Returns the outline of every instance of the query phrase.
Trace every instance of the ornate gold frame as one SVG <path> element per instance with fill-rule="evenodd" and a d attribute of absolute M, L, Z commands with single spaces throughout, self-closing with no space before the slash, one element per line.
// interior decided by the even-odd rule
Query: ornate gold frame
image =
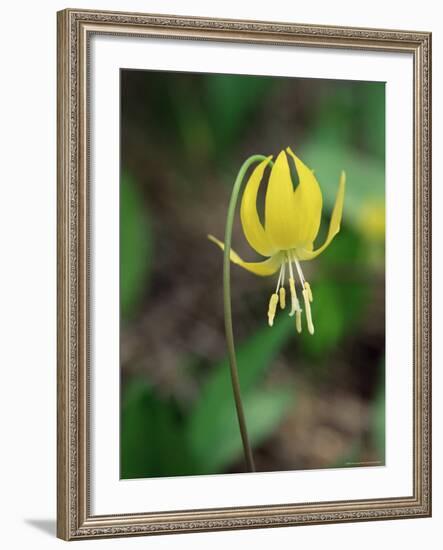
<path fill-rule="evenodd" d="M 174 16 L 120 13 L 70 9 L 58 12 L 58 360 L 58 536 L 66 540 L 99 537 L 208 531 L 324 523 L 420 517 L 431 516 L 431 250 L 431 33 L 418 32 L 318 26 L 269 22 L 225 20 Z M 303 504 L 145 513 L 126 515 L 94 516 L 90 513 L 88 482 L 88 150 L 87 56 L 89 39 L 94 33 L 204 40 L 358 49 L 411 53 L 414 60 L 414 293 L 413 297 L 414 313 L 414 432 L 413 497 Z"/>

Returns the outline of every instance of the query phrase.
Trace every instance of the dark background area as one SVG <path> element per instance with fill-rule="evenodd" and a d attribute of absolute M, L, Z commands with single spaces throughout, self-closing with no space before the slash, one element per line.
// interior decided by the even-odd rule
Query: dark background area
<path fill-rule="evenodd" d="M 292 319 L 280 312 L 272 329 L 267 326 L 266 310 L 276 278 L 260 278 L 233 265 L 231 272 L 233 318 L 243 396 L 258 471 L 340 467 L 384 463 L 384 348 L 385 344 L 384 253 L 384 204 L 385 96 L 383 83 L 122 70 L 121 75 L 121 197 L 120 284 L 121 298 L 121 478 L 244 472 L 241 443 L 229 379 L 223 324 L 221 251 L 206 239 L 209 232 L 223 239 L 227 208 L 233 181 L 242 162 L 252 154 L 274 155 L 288 146 L 315 172 L 325 198 L 319 243 L 327 228 L 342 168 L 348 174 L 342 230 L 324 254 L 302 266 L 314 292 L 313 315 L 316 332 L 297 334 Z M 246 243 L 237 217 L 232 247 L 246 260 L 259 259 Z"/>

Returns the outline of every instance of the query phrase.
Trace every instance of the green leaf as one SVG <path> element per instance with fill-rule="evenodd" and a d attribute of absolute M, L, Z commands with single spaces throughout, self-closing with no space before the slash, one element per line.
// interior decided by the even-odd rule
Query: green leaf
<path fill-rule="evenodd" d="M 358 82 L 344 84 L 338 82 L 331 84 L 328 91 L 319 95 L 315 109 L 312 114 L 313 124 L 310 130 L 312 141 L 350 148 L 358 147 L 383 162 L 385 157 L 385 82 Z"/>
<path fill-rule="evenodd" d="M 217 409 L 217 413 L 198 426 L 191 434 L 193 455 L 199 464 L 198 469 L 199 473 L 204 474 L 216 473 L 242 457 L 243 449 L 233 397 L 230 401 L 224 400 Z M 294 403 L 294 392 L 290 387 L 261 390 L 254 390 L 244 395 L 243 401 L 250 442 L 253 447 L 262 443 L 275 429 L 281 421 L 288 409 Z"/>
<path fill-rule="evenodd" d="M 384 163 L 372 157 L 342 145 L 329 143 L 314 140 L 303 146 L 300 155 L 305 163 L 314 170 L 322 190 L 324 205 L 327 210 L 332 211 L 338 186 L 339 176 L 343 169 L 346 173 L 346 187 L 343 220 L 358 228 L 362 209 L 368 200 L 379 202 L 384 199 L 385 189 L 385 176 Z"/>
<path fill-rule="evenodd" d="M 248 392 L 259 380 L 289 337 L 295 330 L 293 320 L 285 316 L 277 319 L 273 327 L 266 326 L 254 334 L 249 340 L 237 348 L 237 361 L 242 392 Z M 194 408 L 191 423 L 196 424 L 215 413 L 220 403 L 227 401 L 232 402 L 232 390 L 229 363 L 227 358 L 212 368 L 202 388 L 200 397 Z"/>
<path fill-rule="evenodd" d="M 384 161 L 385 155 L 385 83 L 380 82 L 368 84 L 359 88 L 359 104 L 361 111 L 362 126 L 365 128 L 364 137 L 365 143 L 369 151 L 376 155 L 382 161 Z"/>
<path fill-rule="evenodd" d="M 339 281 L 321 280 L 313 285 L 314 300 L 311 307 L 315 329 L 314 337 L 310 335 L 303 329 L 300 340 L 303 352 L 312 357 L 323 356 L 337 346 L 347 330 L 352 329 L 360 320 L 364 307 L 367 302 L 369 290 L 365 284 L 357 282 L 349 281 L 345 284 Z"/>
<path fill-rule="evenodd" d="M 322 280 L 314 286 L 315 299 L 312 305 L 312 311 L 315 328 L 315 333 L 312 337 L 304 329 L 301 337 L 302 349 L 311 356 L 318 356 L 323 355 L 336 346 L 343 334 L 345 326 L 345 313 L 343 310 L 339 293 L 336 286 Z"/>
<path fill-rule="evenodd" d="M 127 318 L 133 314 L 147 287 L 152 249 L 152 238 L 147 209 L 140 193 L 133 179 L 125 172 L 121 178 L 120 201 L 120 298 L 122 317 Z"/>
<path fill-rule="evenodd" d="M 197 459 L 205 469 L 207 460 L 212 463 L 208 456 L 214 452 L 214 446 L 219 441 L 221 445 L 226 445 L 225 438 L 230 438 L 231 427 L 225 429 L 224 423 L 234 419 L 235 430 L 239 437 L 238 425 L 235 415 L 235 405 L 232 390 L 228 360 L 226 359 L 213 368 L 202 388 L 200 397 L 190 414 L 188 428 L 190 444 Z M 243 398 L 253 399 L 251 392 L 272 361 L 289 337 L 295 330 L 293 320 L 287 317 L 283 317 L 277 320 L 273 328 L 266 327 L 259 331 L 240 347 L 237 353 L 237 360 L 242 394 Z M 226 464 L 235 459 L 233 453 L 230 457 L 225 455 Z M 220 468 L 224 464 L 218 463 Z"/>
<path fill-rule="evenodd" d="M 346 268 L 357 265 L 364 261 L 367 250 L 365 246 L 366 243 L 361 238 L 359 234 L 348 226 L 342 226 L 339 233 L 333 241 L 329 248 L 318 258 L 323 271 L 327 268 L 335 270 L 339 267 Z M 326 231 L 324 231 L 324 238 L 320 234 L 316 241 L 320 243 L 326 239 Z"/>
<path fill-rule="evenodd" d="M 135 379 L 126 385 L 122 401 L 121 416 L 120 448 L 121 452 L 120 474 L 122 479 L 183 475 L 195 473 L 190 460 L 182 425 L 173 402 L 158 397 L 144 380 Z"/>
<path fill-rule="evenodd" d="M 248 129 L 251 116 L 267 92 L 273 84 L 272 79 L 266 77 L 234 75 L 214 75 L 207 76 L 206 84 L 207 86 L 208 112 L 212 119 L 213 131 L 217 142 L 217 146 L 223 150 L 234 143 L 241 133 Z"/>
<path fill-rule="evenodd" d="M 312 115 L 313 125 L 310 131 L 315 133 L 315 140 L 323 142 L 348 144 L 352 138 L 353 124 L 355 117 L 356 106 L 352 87 L 342 87 L 336 88 L 334 85 L 332 90 L 318 98 L 318 102 Z"/>

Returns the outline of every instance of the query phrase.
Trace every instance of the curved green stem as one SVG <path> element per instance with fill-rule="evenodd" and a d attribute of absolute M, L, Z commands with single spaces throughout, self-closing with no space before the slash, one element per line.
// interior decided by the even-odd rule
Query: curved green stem
<path fill-rule="evenodd" d="M 266 157 L 262 155 L 253 155 L 244 162 L 239 171 L 234 184 L 229 204 L 226 224 L 224 244 L 223 275 L 224 313 L 226 338 L 233 391 L 245 457 L 247 470 L 251 472 L 255 471 L 254 463 L 251 446 L 249 441 L 244 411 L 241 396 L 240 384 L 237 365 L 234 341 L 231 304 L 230 275 L 230 256 L 233 224 L 236 206 L 239 194 L 244 177 L 251 164 L 264 160 Z"/>

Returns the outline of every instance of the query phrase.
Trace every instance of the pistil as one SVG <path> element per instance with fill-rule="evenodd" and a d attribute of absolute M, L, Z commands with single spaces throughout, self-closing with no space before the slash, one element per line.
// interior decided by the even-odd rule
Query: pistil
<path fill-rule="evenodd" d="M 284 261 L 281 268 L 281 279 L 279 293 L 279 301 L 281 310 L 285 309 L 286 305 L 286 291 L 284 286 L 285 282 L 285 268 L 286 262 Z"/>
<path fill-rule="evenodd" d="M 289 283 L 291 298 L 291 311 L 288 315 L 293 316 L 296 312 L 301 315 L 301 310 L 295 287 L 295 283 L 292 265 L 291 258 L 288 252 L 288 260 L 290 277 L 289 278 Z"/>

